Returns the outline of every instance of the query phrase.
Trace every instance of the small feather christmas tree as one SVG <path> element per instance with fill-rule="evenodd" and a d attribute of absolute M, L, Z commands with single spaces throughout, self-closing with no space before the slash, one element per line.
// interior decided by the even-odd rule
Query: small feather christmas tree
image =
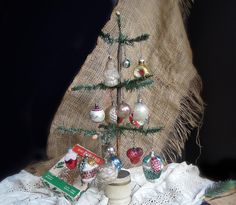
<path fill-rule="evenodd" d="M 117 46 L 117 66 L 114 60 L 109 54 L 104 73 L 104 81 L 97 84 L 92 84 L 92 83 L 76 85 L 70 91 L 75 92 L 82 90 L 90 91 L 99 89 L 102 90 L 109 90 L 113 93 L 116 89 L 116 96 L 111 96 L 111 105 L 104 111 L 100 106 L 95 103 L 95 107 L 90 112 L 90 118 L 96 124 L 93 129 L 73 128 L 67 128 L 62 126 L 58 128 L 61 132 L 73 135 L 74 134 L 79 133 L 87 137 L 92 137 L 93 139 L 100 138 L 103 145 L 103 157 L 105 157 L 107 163 L 106 166 L 111 162 L 117 168 L 118 172 L 122 168 L 122 163 L 119 158 L 120 154 L 120 143 L 121 137 L 125 136 L 125 132 L 134 133 L 138 133 L 144 135 L 151 135 L 159 132 L 163 129 L 160 127 L 149 127 L 150 116 L 149 109 L 141 97 L 140 90 L 153 84 L 152 75 L 142 58 L 140 59 L 138 64 L 133 71 L 134 79 L 122 79 L 122 69 L 129 69 L 131 62 L 126 56 L 126 46 L 132 46 L 135 44 L 148 40 L 149 36 L 148 34 L 142 34 L 136 37 L 131 38 L 122 32 L 121 19 L 120 13 L 118 11 L 116 14 L 118 30 L 118 34 L 117 38 L 108 33 L 101 32 L 100 37 L 110 46 Z M 144 172 L 149 172 L 144 176 L 147 176 L 154 180 L 160 176 L 161 170 L 152 164 L 154 160 L 159 167 L 162 167 L 160 157 L 157 156 L 151 148 L 150 148 L 152 152 L 146 157 Z M 134 137 L 132 146 L 126 153 L 132 164 L 137 164 L 140 160 L 143 154 L 142 147 L 135 147 L 135 139 Z M 137 92 L 137 101 L 133 109 L 125 101 L 123 93 L 124 91 Z M 112 144 L 115 140 L 116 150 Z"/>

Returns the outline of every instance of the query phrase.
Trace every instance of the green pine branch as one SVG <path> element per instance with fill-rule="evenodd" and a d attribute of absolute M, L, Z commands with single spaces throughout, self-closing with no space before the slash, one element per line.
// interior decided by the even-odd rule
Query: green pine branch
<path fill-rule="evenodd" d="M 72 134 L 72 135 L 81 133 L 82 134 L 87 137 L 91 137 L 96 134 L 99 134 L 99 132 L 95 130 L 92 129 L 90 130 L 79 128 L 66 128 L 62 126 L 58 127 L 57 129 L 64 134 Z"/>
<path fill-rule="evenodd" d="M 117 85 L 118 88 L 122 88 L 124 87 L 127 91 L 131 91 L 141 88 L 149 86 L 153 84 L 154 82 L 154 80 L 148 78 L 152 77 L 152 75 L 148 75 L 148 76 L 138 78 L 130 80 L 126 80 Z"/>
<path fill-rule="evenodd" d="M 150 35 L 148 34 L 143 34 L 139 36 L 138 37 L 129 39 L 125 39 L 124 43 L 127 45 L 134 45 L 135 42 L 139 42 L 148 40 L 148 39 Z"/>
<path fill-rule="evenodd" d="M 108 44 L 112 45 L 115 41 L 116 42 L 115 38 L 112 37 L 109 33 L 105 33 L 101 31 L 99 35 L 103 40 L 105 42 Z"/>
<path fill-rule="evenodd" d="M 90 91 L 91 90 L 98 90 L 96 89 L 105 90 L 109 88 L 103 83 L 98 83 L 100 84 L 82 84 L 75 86 L 71 88 L 71 91 L 88 90 Z"/>
<path fill-rule="evenodd" d="M 95 135 L 96 135 L 100 136 L 103 144 L 108 143 L 109 143 L 116 137 L 116 133 L 112 130 L 108 130 L 99 131 L 91 129 L 72 128 L 68 128 L 61 126 L 56 129 L 59 131 L 63 134 L 75 135 L 76 134 L 82 134 L 86 137 L 91 137 Z"/>
<path fill-rule="evenodd" d="M 151 75 L 143 77 L 142 77 L 130 80 L 125 80 L 117 85 L 113 87 L 109 87 L 104 84 L 103 82 L 98 84 L 82 84 L 75 86 L 72 88 L 71 89 L 72 91 L 87 90 L 98 90 L 96 89 L 104 90 L 109 89 L 124 88 L 128 91 L 133 91 L 137 89 L 149 86 L 155 82 L 151 79 L 148 79 L 153 76 Z"/>
<path fill-rule="evenodd" d="M 124 44 L 128 45 L 133 46 L 135 42 L 139 42 L 148 40 L 149 36 L 149 34 L 143 34 L 134 38 L 130 38 L 126 35 L 125 35 L 122 33 L 121 32 L 118 38 L 116 38 L 112 37 L 109 33 L 105 33 L 101 31 L 99 36 L 108 44 L 113 45 L 115 43 Z"/>
<path fill-rule="evenodd" d="M 101 128 L 111 131 L 109 132 L 117 133 L 115 132 L 120 131 L 122 133 L 126 131 L 131 132 L 135 132 L 140 133 L 145 135 L 152 134 L 159 132 L 164 128 L 160 127 L 146 128 L 142 127 L 138 128 L 131 126 L 131 124 L 122 125 L 118 126 L 114 124 L 110 124 L 106 125 L 105 124 L 101 124 L 100 123 L 99 128 Z"/>
<path fill-rule="evenodd" d="M 121 131 L 123 133 L 126 131 L 131 132 L 135 132 L 140 133 L 145 135 L 152 134 L 159 132 L 164 128 L 160 127 L 146 128 L 142 127 L 138 128 L 134 127 L 130 124 L 129 124 L 118 126 L 115 124 L 110 124 L 112 123 L 105 125 L 106 124 L 101 124 L 100 123 L 99 128 L 103 130 L 99 131 L 92 129 L 71 128 L 66 128 L 62 126 L 58 127 L 57 129 L 61 132 L 65 134 L 72 134 L 72 135 L 80 133 L 86 136 L 90 137 L 96 134 L 99 135 L 102 133 L 114 137 L 117 132 L 117 131 Z"/>
<path fill-rule="evenodd" d="M 225 181 L 215 182 L 213 185 L 206 189 L 205 193 L 203 197 L 204 198 L 214 198 L 219 197 L 223 194 L 231 190 L 236 189 L 236 180 L 229 180 Z"/>

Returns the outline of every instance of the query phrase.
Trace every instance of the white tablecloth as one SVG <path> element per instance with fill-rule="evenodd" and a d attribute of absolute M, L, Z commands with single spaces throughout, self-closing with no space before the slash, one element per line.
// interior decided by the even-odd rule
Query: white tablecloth
<path fill-rule="evenodd" d="M 199 176 L 199 171 L 197 167 L 192 165 L 188 165 L 184 162 L 182 163 L 172 163 L 165 167 L 165 169 L 157 182 L 153 183 L 147 182 L 142 171 L 142 167 L 138 167 L 130 169 L 132 181 L 132 200 L 131 205 L 198 205 L 202 203 L 201 197 L 203 196 L 205 189 L 213 183 L 212 181 L 203 178 Z M 59 197 L 51 191 L 46 188 L 42 185 L 40 177 L 34 176 L 24 170 L 17 174 L 9 177 L 0 182 L 0 204 L 3 205 L 70 205 L 72 204 L 63 197 Z M 102 191 L 100 192 L 94 187 L 88 189 L 86 193 L 84 193 L 78 201 L 73 204 L 78 205 L 108 205 L 108 200 L 104 195 Z"/>

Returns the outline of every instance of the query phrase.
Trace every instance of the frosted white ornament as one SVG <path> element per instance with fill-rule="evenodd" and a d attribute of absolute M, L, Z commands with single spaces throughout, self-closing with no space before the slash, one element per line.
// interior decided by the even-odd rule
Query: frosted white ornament
<path fill-rule="evenodd" d="M 115 179 L 116 181 L 116 179 L 118 175 L 118 169 L 116 169 L 115 165 L 113 163 L 107 162 L 105 164 L 99 167 L 97 175 L 97 181 L 99 188 L 99 189 L 103 189 L 107 184 L 112 183 Z"/>
<path fill-rule="evenodd" d="M 136 121 L 141 122 L 141 124 L 146 124 L 144 123 L 148 122 L 149 116 L 149 110 L 147 106 L 141 101 L 143 100 L 139 98 L 137 102 L 138 103 L 135 103 L 133 114 L 133 120 Z"/>
<path fill-rule="evenodd" d="M 95 107 L 90 111 L 90 117 L 92 121 L 98 123 L 103 122 L 103 121 L 105 118 L 105 114 L 104 110 L 97 105 L 95 103 Z"/>
<path fill-rule="evenodd" d="M 109 56 L 106 66 L 104 74 L 105 79 L 104 80 L 104 84 L 109 87 L 113 87 L 117 85 L 119 82 L 119 80 L 120 76 L 116 67 L 112 58 Z"/>

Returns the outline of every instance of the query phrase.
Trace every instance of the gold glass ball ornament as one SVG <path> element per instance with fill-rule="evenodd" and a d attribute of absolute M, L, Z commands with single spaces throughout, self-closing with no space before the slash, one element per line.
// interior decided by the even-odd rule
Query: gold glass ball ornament
<path fill-rule="evenodd" d="M 150 73 L 146 65 L 145 66 L 145 61 L 142 59 L 140 59 L 138 65 L 139 66 L 136 66 L 133 73 L 135 78 L 145 77 L 146 76 L 150 75 Z"/>
<path fill-rule="evenodd" d="M 96 165 L 96 162 L 94 158 L 91 157 L 87 159 L 89 160 L 87 161 L 89 165 L 93 166 Z"/>
<path fill-rule="evenodd" d="M 120 75 L 119 74 L 117 68 L 114 63 L 114 61 L 111 56 L 109 56 L 107 61 L 105 70 L 104 75 L 105 79 L 104 80 L 104 84 L 109 87 L 113 87 L 116 86 L 119 82 Z"/>

